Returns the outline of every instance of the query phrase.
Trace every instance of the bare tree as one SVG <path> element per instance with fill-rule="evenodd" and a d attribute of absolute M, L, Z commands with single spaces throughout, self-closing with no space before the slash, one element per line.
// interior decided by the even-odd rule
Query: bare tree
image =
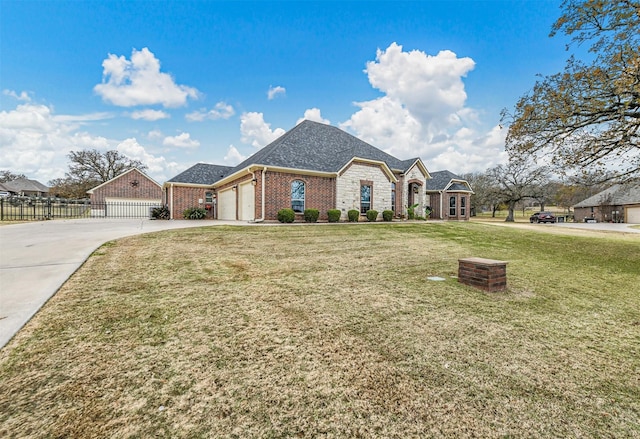
<path fill-rule="evenodd" d="M 22 178 L 27 178 L 25 175 L 21 174 L 15 174 L 8 170 L 0 170 L 0 183 L 3 183 L 16 180 Z"/>
<path fill-rule="evenodd" d="M 545 77 L 536 83 L 531 93 L 525 95 L 517 102 L 513 115 L 503 111 L 503 121 L 510 124 L 506 142 L 508 151 L 513 154 L 547 154 L 560 171 L 578 169 L 600 174 L 601 181 L 612 180 L 623 181 L 640 178 L 640 2 L 629 0 L 565 0 L 562 5 L 563 12 L 552 28 L 551 36 L 561 32 L 572 37 L 572 44 L 589 43 L 594 59 L 587 64 L 570 56 L 563 72 Z"/>
<path fill-rule="evenodd" d="M 548 169 L 542 166 L 538 166 L 531 160 L 526 160 L 522 157 L 512 157 L 506 165 L 499 165 L 487 171 L 487 175 L 494 181 L 497 188 L 499 197 L 508 206 L 508 214 L 505 221 L 510 222 L 514 222 L 514 213 L 517 203 L 527 198 L 533 198 L 536 194 L 537 188 L 542 184 L 546 183 L 548 176 Z"/>
<path fill-rule="evenodd" d="M 70 160 L 69 170 L 64 177 L 49 181 L 50 193 L 67 198 L 85 198 L 87 191 L 96 186 L 112 179 L 131 169 L 136 168 L 143 171 L 148 167 L 138 160 L 131 159 L 114 150 L 102 153 L 94 149 L 93 150 L 71 151 L 68 156 Z"/>

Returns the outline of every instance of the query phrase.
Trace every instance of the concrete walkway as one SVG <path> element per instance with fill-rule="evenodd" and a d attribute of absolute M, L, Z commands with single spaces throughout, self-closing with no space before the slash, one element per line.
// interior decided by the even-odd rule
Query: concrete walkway
<path fill-rule="evenodd" d="M 239 225 L 247 225 L 243 222 L 205 221 L 158 221 L 143 219 L 77 219 L 33 222 L 9 225 L 0 225 L 0 348 L 4 347 L 9 341 L 30 319 L 99 246 L 108 241 L 128 236 L 164 230 L 228 224 Z"/>

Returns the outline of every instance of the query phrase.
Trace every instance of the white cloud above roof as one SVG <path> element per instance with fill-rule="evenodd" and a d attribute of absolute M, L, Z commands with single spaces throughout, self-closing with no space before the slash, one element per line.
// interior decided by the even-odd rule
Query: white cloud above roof
<path fill-rule="evenodd" d="M 230 145 L 222 161 L 227 165 L 234 166 L 244 161 L 247 157 L 241 154 L 235 146 Z"/>
<path fill-rule="evenodd" d="M 330 121 L 328 119 L 324 119 L 321 114 L 321 110 L 317 108 L 310 108 L 305 111 L 303 117 L 297 120 L 296 125 L 300 123 L 305 120 L 309 120 L 325 124 L 330 124 Z"/>
<path fill-rule="evenodd" d="M 200 146 L 200 142 L 194 139 L 191 139 L 190 134 L 185 132 L 183 132 L 176 136 L 170 136 L 166 137 L 163 141 L 164 146 L 180 148 L 196 148 Z"/>
<path fill-rule="evenodd" d="M 365 71 L 372 86 L 385 94 L 381 97 L 368 101 L 354 103 L 359 109 L 340 126 L 353 132 L 360 138 L 401 159 L 421 157 L 430 170 L 452 169 L 460 173 L 480 168 L 484 169 L 504 161 L 504 132 L 496 128 L 489 133 L 482 133 L 476 128 L 479 123 L 478 111 L 466 106 L 467 96 L 463 79 L 475 68 L 475 63 L 471 58 L 458 56 L 450 50 L 444 50 L 433 56 L 419 50 L 405 51 L 401 45 L 393 43 L 386 49 L 377 51 L 376 60 L 368 62 Z"/>
<path fill-rule="evenodd" d="M 235 113 L 233 106 L 221 101 L 216 104 L 213 109 L 207 110 L 204 108 L 185 115 L 185 120 L 193 122 L 200 122 L 206 120 L 230 119 Z"/>
<path fill-rule="evenodd" d="M 270 87 L 267 93 L 268 99 L 271 100 L 275 99 L 278 95 L 286 95 L 286 90 L 284 87 L 280 86 L 270 86 Z"/>
<path fill-rule="evenodd" d="M 262 148 L 285 133 L 285 129 L 277 128 L 271 131 L 271 125 L 265 122 L 263 113 L 255 112 L 246 112 L 241 115 L 241 122 L 240 129 L 242 142 L 249 144 L 257 148 Z"/>
<path fill-rule="evenodd" d="M 124 57 L 111 54 L 103 61 L 103 77 L 102 82 L 94 87 L 94 91 L 105 101 L 117 106 L 128 107 L 143 105 L 161 105 L 167 108 L 184 106 L 189 98 L 197 99 L 199 95 L 198 90 L 190 86 L 176 84 L 172 76 L 160 71 L 160 62 L 150 50 L 146 47 L 139 51 L 133 48 L 130 61 Z"/>

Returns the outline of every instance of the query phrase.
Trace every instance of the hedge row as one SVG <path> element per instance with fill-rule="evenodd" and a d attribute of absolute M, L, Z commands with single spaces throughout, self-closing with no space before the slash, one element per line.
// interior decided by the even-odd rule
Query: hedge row
<path fill-rule="evenodd" d="M 277 216 L 278 221 L 282 223 L 293 223 L 295 219 L 295 212 L 290 208 L 285 208 L 278 211 Z M 314 223 L 318 221 L 319 215 L 319 209 L 305 209 L 303 215 L 305 222 Z M 331 209 L 327 211 L 328 221 L 331 222 L 339 222 L 341 217 L 341 211 L 338 209 Z M 358 222 L 360 217 L 360 212 L 355 209 L 347 211 L 347 218 L 349 222 Z M 366 214 L 367 219 L 369 222 L 373 222 L 377 221 L 378 213 L 376 210 L 369 210 Z M 389 222 L 393 220 L 394 212 L 391 210 L 384 210 L 382 214 L 383 221 Z"/>

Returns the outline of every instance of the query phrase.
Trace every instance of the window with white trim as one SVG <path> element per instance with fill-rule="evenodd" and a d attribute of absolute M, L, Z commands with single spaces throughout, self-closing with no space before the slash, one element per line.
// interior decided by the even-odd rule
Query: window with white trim
<path fill-rule="evenodd" d="M 451 217 L 455 217 L 456 215 L 456 198 L 455 196 L 451 196 L 449 200 L 449 216 Z"/>
<path fill-rule="evenodd" d="M 461 217 L 465 217 L 466 215 L 466 197 L 462 196 L 460 199 L 460 215 Z"/>

